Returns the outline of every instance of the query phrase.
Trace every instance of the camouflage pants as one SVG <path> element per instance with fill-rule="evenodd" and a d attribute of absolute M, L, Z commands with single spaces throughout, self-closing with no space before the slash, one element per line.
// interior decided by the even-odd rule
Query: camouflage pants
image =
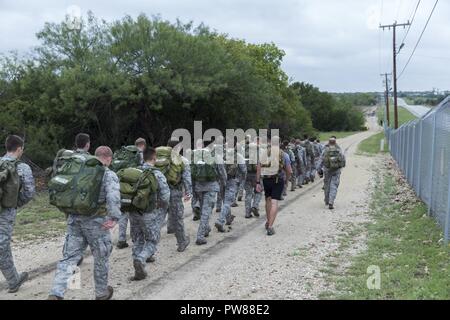
<path fill-rule="evenodd" d="M 126 242 L 127 240 L 127 230 L 128 226 L 129 214 L 124 212 L 123 213 L 120 218 L 118 223 L 119 225 L 119 234 L 118 241 L 121 242 Z"/>
<path fill-rule="evenodd" d="M 239 183 L 238 179 L 228 179 L 225 187 L 224 196 L 224 200 L 222 209 L 219 217 L 217 221 L 219 224 L 224 225 L 231 215 L 231 205 L 235 200 L 239 185 L 237 184 Z"/>
<path fill-rule="evenodd" d="M 319 158 L 316 158 L 314 162 L 314 164 L 312 170 L 312 177 L 314 178 L 316 175 L 319 169 L 318 166 L 319 162 Z"/>
<path fill-rule="evenodd" d="M 184 212 L 183 195 L 183 191 L 175 188 L 171 188 L 170 193 L 170 202 L 168 212 L 168 229 L 174 232 L 177 240 L 177 244 L 182 244 L 186 242 L 186 237 L 184 225 Z"/>
<path fill-rule="evenodd" d="M 337 195 L 337 191 L 339 186 L 340 180 L 341 170 L 328 170 L 324 169 L 324 184 L 325 202 L 330 204 L 334 204 Z"/>
<path fill-rule="evenodd" d="M 145 265 L 147 259 L 156 253 L 158 244 L 161 236 L 161 229 L 166 217 L 167 210 L 157 209 L 152 212 L 142 214 L 134 212 L 129 214 L 131 239 L 133 243 L 132 254 L 133 259 L 139 261 Z"/>
<path fill-rule="evenodd" d="M 245 188 L 246 179 L 240 179 L 239 182 L 237 193 L 237 197 L 242 198 L 244 196 L 244 192 Z"/>
<path fill-rule="evenodd" d="M 193 210 L 196 208 L 200 208 L 200 205 L 199 200 L 195 192 L 194 192 L 192 196 L 191 202 L 191 206 Z"/>
<path fill-rule="evenodd" d="M 217 192 L 213 192 L 209 191 L 210 192 L 196 192 L 197 196 L 199 200 L 201 211 L 201 217 L 197 235 L 197 240 L 204 240 L 205 236 L 211 229 L 209 225 L 209 220 L 217 198 Z"/>
<path fill-rule="evenodd" d="M 109 230 L 104 230 L 102 226 L 107 219 L 106 217 L 89 217 L 85 216 L 69 215 L 67 222 L 68 224 L 66 238 L 63 249 L 63 259 L 58 263 L 54 282 L 50 294 L 63 298 L 68 285 L 68 281 L 72 275 L 78 263 L 87 247 L 90 247 L 94 260 L 94 270 L 95 292 L 96 296 L 103 296 L 107 294 L 109 263 L 109 259 L 112 249 L 111 235 Z"/>
<path fill-rule="evenodd" d="M 292 173 L 290 179 L 291 184 L 291 188 L 292 190 L 296 188 L 297 180 L 297 168 L 294 164 L 294 166 L 292 166 Z"/>
<path fill-rule="evenodd" d="M 262 198 L 263 193 L 261 192 L 259 193 L 255 192 L 256 182 L 256 176 L 248 176 L 245 182 L 245 211 L 246 215 L 249 215 L 252 208 L 260 209 L 259 208 L 260 202 Z"/>
<path fill-rule="evenodd" d="M 310 181 L 314 180 L 316 175 L 315 161 L 313 160 L 310 161 L 309 170 L 309 176 L 308 176 Z"/>
<path fill-rule="evenodd" d="M 15 267 L 10 244 L 14 225 L 16 217 L 16 209 L 6 209 L 0 213 L 0 269 L 7 282 L 9 287 L 13 287 L 17 284 L 19 280 L 19 276 L 17 272 Z"/>
<path fill-rule="evenodd" d="M 225 197 L 225 189 L 226 187 L 221 185 L 220 187 L 220 191 L 217 195 L 216 208 L 218 211 L 222 211 L 224 201 Z"/>

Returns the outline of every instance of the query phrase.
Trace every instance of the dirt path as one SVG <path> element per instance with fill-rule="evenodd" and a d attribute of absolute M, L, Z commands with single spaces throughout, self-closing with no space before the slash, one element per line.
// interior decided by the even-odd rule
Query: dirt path
<path fill-rule="evenodd" d="M 358 134 L 342 139 L 339 143 L 347 152 L 348 164 L 342 175 L 335 212 L 326 209 L 323 203 L 322 182 L 320 181 L 289 194 L 287 200 L 282 203 L 282 208 L 275 226 L 277 233 L 274 237 L 266 237 L 264 227 L 264 218 L 244 220 L 243 202 L 232 212 L 237 216 L 232 230 L 224 235 L 212 232 L 205 247 L 191 245 L 185 253 L 177 253 L 175 237 L 167 234 L 164 227 L 156 263 L 148 265 L 149 277 L 144 282 L 134 283 L 127 279 L 133 272 L 130 249 L 113 251 L 111 262 L 110 284 L 115 287 L 115 299 L 314 299 L 328 287 L 321 270 L 325 266 L 324 258 L 338 248 L 336 238 L 346 224 L 364 221 L 372 173 L 371 168 L 376 159 L 355 154 L 358 143 L 379 130 L 375 118 L 370 118 L 369 123 L 371 131 Z M 54 274 L 52 266 L 60 256 L 62 239 L 53 240 L 23 248 L 15 248 L 14 253 L 19 270 L 28 270 L 40 267 L 32 280 L 25 284 L 19 293 L 11 295 L 1 290 L 0 299 L 45 299 L 51 286 Z M 81 268 L 82 287 L 78 290 L 67 291 L 66 299 L 93 299 L 92 257 L 87 257 Z M 191 219 L 191 209 L 187 208 L 186 227 L 193 241 L 198 224 Z"/>

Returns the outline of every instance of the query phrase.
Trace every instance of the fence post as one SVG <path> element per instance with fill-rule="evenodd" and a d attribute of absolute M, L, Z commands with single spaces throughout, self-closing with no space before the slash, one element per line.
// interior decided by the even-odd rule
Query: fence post
<path fill-rule="evenodd" d="M 418 154 L 419 155 L 418 162 L 419 165 L 418 170 L 418 174 L 417 187 L 416 185 L 417 190 L 417 194 L 420 199 L 421 197 L 421 171 L 422 165 L 421 167 L 422 155 L 422 140 L 423 128 L 422 130 L 423 124 L 423 120 L 420 120 L 419 125 L 419 131 Z"/>
<path fill-rule="evenodd" d="M 444 236 L 445 244 L 448 245 L 449 241 L 449 228 L 450 210 L 450 171 L 448 175 L 449 177 L 448 186 L 448 191 L 447 208 L 446 217 L 444 230 Z"/>
<path fill-rule="evenodd" d="M 433 129 L 432 140 L 431 161 L 431 167 L 429 183 L 429 189 L 430 195 L 429 199 L 430 202 L 428 208 L 428 215 L 431 216 L 432 205 L 433 197 L 432 187 L 433 183 L 433 179 L 435 163 L 435 158 L 436 138 L 436 134 L 437 130 L 436 126 L 437 118 L 436 114 L 437 112 L 436 111 L 433 115 Z"/>
<path fill-rule="evenodd" d="M 416 124 L 415 124 L 411 126 L 412 144 L 411 160 L 410 169 L 410 182 L 414 190 L 414 174 L 415 162 L 414 155 L 415 157 L 416 144 L 416 140 L 415 133 L 417 129 L 416 128 Z"/>

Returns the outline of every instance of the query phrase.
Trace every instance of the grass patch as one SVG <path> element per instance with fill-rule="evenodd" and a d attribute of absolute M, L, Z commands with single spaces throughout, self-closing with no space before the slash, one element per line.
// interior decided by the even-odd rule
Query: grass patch
<path fill-rule="evenodd" d="M 28 204 L 24 208 L 20 209 L 17 215 L 14 231 L 14 238 L 20 241 L 37 239 L 38 238 L 45 238 L 58 235 L 63 234 L 66 228 L 66 222 L 65 215 L 55 207 L 50 205 L 47 192 L 43 192 L 36 195 L 36 197 Z"/>
<path fill-rule="evenodd" d="M 374 222 L 367 225 L 368 240 L 366 250 L 352 259 L 350 267 L 341 274 L 330 274 L 330 279 L 335 283 L 337 291 L 333 293 L 327 292 L 321 295 L 322 298 L 349 299 L 387 299 L 391 300 L 442 299 L 450 299 L 450 271 L 449 264 L 450 252 L 449 248 L 441 245 L 442 232 L 433 219 L 427 216 L 427 209 L 423 203 L 416 201 L 393 201 L 398 195 L 398 185 L 391 171 L 383 174 L 383 180 L 378 173 L 378 186 L 374 192 L 371 204 L 371 211 Z M 380 268 L 381 274 L 381 288 L 376 290 L 368 290 L 367 285 L 368 276 L 367 271 L 369 266 L 376 266 Z"/>
<path fill-rule="evenodd" d="M 406 109 L 402 107 L 398 107 L 398 118 L 399 126 L 403 125 L 403 124 L 416 119 L 418 118 Z M 390 106 L 390 125 L 393 129 L 394 125 L 394 113 L 393 100 Z M 378 108 L 377 115 L 378 119 L 384 121 L 385 106 L 383 105 L 382 107 Z"/>
<path fill-rule="evenodd" d="M 364 154 L 375 155 L 375 154 L 388 152 L 388 148 L 386 139 L 385 138 L 384 132 L 381 132 L 368 138 L 362 141 L 358 146 L 358 153 L 360 154 Z M 385 140 L 384 148 L 385 149 L 381 150 L 380 146 L 382 138 L 383 139 Z"/>
<path fill-rule="evenodd" d="M 321 142 L 327 142 L 331 136 L 336 136 L 338 140 L 358 133 L 360 132 L 356 131 L 352 131 L 350 132 L 323 132 L 319 133 L 319 138 Z"/>

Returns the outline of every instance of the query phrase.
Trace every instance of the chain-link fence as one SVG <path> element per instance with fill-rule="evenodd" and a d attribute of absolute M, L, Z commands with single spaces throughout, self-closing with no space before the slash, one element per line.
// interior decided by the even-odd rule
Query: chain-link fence
<path fill-rule="evenodd" d="M 385 133 L 388 140 L 390 151 L 409 183 L 414 189 L 416 193 L 428 207 L 429 214 L 434 217 L 443 228 L 446 241 L 450 240 L 450 173 L 450 96 L 437 107 L 432 109 L 425 115 L 421 118 L 407 123 L 396 130 L 385 126 Z"/>

